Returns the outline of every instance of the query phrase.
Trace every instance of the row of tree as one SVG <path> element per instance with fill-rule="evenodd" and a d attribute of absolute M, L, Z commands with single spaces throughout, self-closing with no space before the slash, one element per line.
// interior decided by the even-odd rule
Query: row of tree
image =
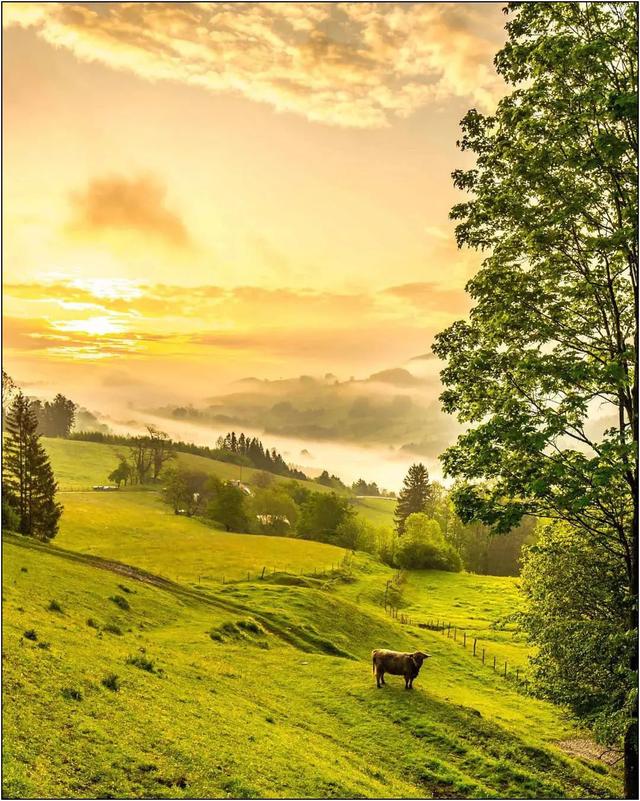
<path fill-rule="evenodd" d="M 265 448 L 262 442 L 256 437 L 249 437 L 242 432 L 238 435 L 233 431 L 217 438 L 217 450 L 237 455 L 245 458 L 248 465 L 258 469 L 265 470 L 280 475 L 304 480 L 308 477 L 301 471 L 288 465 L 280 453 L 274 448 Z"/>
<path fill-rule="evenodd" d="M 379 488 L 376 482 L 367 483 L 364 479 L 361 478 L 353 483 L 351 488 L 355 494 L 359 496 L 382 497 L 396 497 L 394 492 Z"/>

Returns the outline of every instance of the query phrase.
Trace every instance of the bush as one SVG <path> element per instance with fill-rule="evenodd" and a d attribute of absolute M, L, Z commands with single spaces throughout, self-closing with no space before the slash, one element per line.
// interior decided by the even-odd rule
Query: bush
<path fill-rule="evenodd" d="M 124 592 L 128 594 L 134 593 L 135 595 L 135 591 L 128 587 L 122 584 L 117 584 L 118 588 L 122 590 Z"/>
<path fill-rule="evenodd" d="M 129 602 L 122 596 L 118 595 L 110 596 L 110 600 L 114 603 L 120 608 L 125 611 L 129 611 L 130 607 Z"/>
<path fill-rule="evenodd" d="M 104 677 L 101 681 L 102 686 L 110 690 L 115 692 L 119 691 L 121 684 L 118 676 L 114 673 L 110 673 Z"/>
<path fill-rule="evenodd" d="M 33 629 L 28 629 L 30 630 L 26 630 L 23 634 L 23 637 L 31 641 L 37 641 L 38 637 L 36 631 Z"/>
<path fill-rule="evenodd" d="M 50 648 L 50 643 L 46 641 L 40 641 L 42 642 L 38 642 L 37 647 L 44 650 L 49 650 Z"/>
<path fill-rule="evenodd" d="M 18 512 L 4 499 L 2 499 L 1 514 L 2 526 L 5 531 L 19 531 L 20 523 L 20 517 Z M 25 568 L 23 572 L 27 572 Z"/>
<path fill-rule="evenodd" d="M 430 519 L 423 513 L 415 513 L 408 516 L 405 522 L 405 530 L 403 535 L 398 538 L 395 556 L 396 566 L 407 569 L 431 569 L 458 572 L 462 569 L 462 564 L 459 554 L 445 540 L 438 522 Z"/>
<path fill-rule="evenodd" d="M 61 691 L 61 693 L 64 698 L 68 700 L 81 701 L 83 698 L 82 692 L 74 688 L 65 687 Z"/>
<path fill-rule="evenodd" d="M 100 628 L 98 624 L 93 618 L 89 617 L 86 622 L 86 625 L 92 628 L 96 629 Z"/>
<path fill-rule="evenodd" d="M 149 673 L 153 673 L 157 672 L 153 661 L 146 658 L 147 657 L 135 655 L 136 656 L 129 656 L 125 662 Z"/>
<path fill-rule="evenodd" d="M 48 606 L 48 610 L 51 611 L 58 613 L 63 613 L 63 609 L 59 602 L 55 600 L 51 600 Z"/>
<path fill-rule="evenodd" d="M 111 623 L 109 623 L 104 626 L 104 631 L 115 635 L 122 636 L 122 631 L 118 625 Z"/>

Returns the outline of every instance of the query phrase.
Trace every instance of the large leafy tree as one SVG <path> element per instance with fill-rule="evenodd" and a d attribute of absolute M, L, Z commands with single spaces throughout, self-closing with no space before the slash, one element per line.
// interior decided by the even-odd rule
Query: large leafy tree
<path fill-rule="evenodd" d="M 394 517 L 396 529 L 400 536 L 404 533 L 406 519 L 412 514 L 424 512 L 432 493 L 432 489 L 427 469 L 421 462 L 410 467 L 404 480 L 402 488 L 398 496 Z"/>
<path fill-rule="evenodd" d="M 490 117 L 471 110 L 463 120 L 461 147 L 477 156 L 475 168 L 454 172 L 455 185 L 472 196 L 452 209 L 458 244 L 489 251 L 479 272 L 466 287 L 475 302 L 469 321 L 456 323 L 437 337 L 434 352 L 448 362 L 443 374 L 443 406 L 467 425 L 467 430 L 443 456 L 446 472 L 462 480 L 456 495 L 459 514 L 507 531 L 526 513 L 565 521 L 623 564 L 618 577 L 626 597 L 624 629 L 636 638 L 638 603 L 637 527 L 638 523 L 637 464 L 638 425 L 637 340 L 638 265 L 637 256 L 637 8 L 635 4 L 536 3 L 509 4 L 508 42 L 495 58 L 497 70 L 513 88 Z M 637 798 L 637 702 L 624 704 L 625 793 Z M 636 649 L 632 648 L 628 664 L 620 667 L 619 680 L 632 689 L 637 677 Z"/>
<path fill-rule="evenodd" d="M 47 455 L 39 441 L 38 424 L 31 403 L 22 393 L 18 393 L 11 404 L 6 419 L 6 435 L 3 452 L 4 494 L 8 503 L 17 514 L 19 533 L 45 541 L 49 540 L 56 535 L 62 508 L 56 501 L 57 485 Z"/>

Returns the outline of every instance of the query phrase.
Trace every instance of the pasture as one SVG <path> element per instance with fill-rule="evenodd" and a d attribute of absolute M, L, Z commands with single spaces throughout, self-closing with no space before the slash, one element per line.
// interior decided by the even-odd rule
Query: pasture
<path fill-rule="evenodd" d="M 458 642 L 416 624 L 442 618 L 473 633 L 515 665 L 525 666 L 528 647 L 515 636 L 509 617 L 518 605 L 515 579 L 420 571 L 406 573 L 398 606 L 414 623 L 393 619 L 384 609 L 385 587 L 398 576 L 370 556 L 311 541 L 223 532 L 194 519 L 174 515 L 154 491 L 106 493 L 75 491 L 59 493 L 64 508 L 59 535 L 48 547 L 8 533 L 4 539 L 4 795 L 14 797 L 386 797 L 614 797 L 620 793 L 619 769 L 567 755 L 557 743 L 585 736 L 558 708 L 527 695 L 511 675 L 506 680 Z M 59 440 L 47 442 L 61 484 L 92 483 L 114 455 L 108 446 Z M 376 690 L 369 654 L 375 646 L 431 653 L 411 692 L 405 692 L 403 679 L 390 677 L 386 688 Z M 365 514 L 387 514 L 393 502 L 366 498 Z"/>
<path fill-rule="evenodd" d="M 574 732 L 552 706 L 521 696 L 499 678 L 478 673 L 467 656 L 431 632 L 416 632 L 361 608 L 356 618 L 348 601 L 339 617 L 343 638 L 351 643 L 352 658 L 334 655 L 313 629 L 330 631 L 340 596 L 330 591 L 262 585 L 273 594 L 256 603 L 259 587 L 214 593 L 146 584 L 99 568 L 99 562 L 12 537 L 5 541 L 4 793 L 13 797 L 87 796 L 220 797 L 462 797 L 606 797 L 615 795 L 620 785 L 602 766 L 569 758 L 552 744 Z M 425 646 L 433 656 L 409 693 L 392 677 L 384 690 L 375 690 L 368 653 L 372 638 L 376 645 L 391 643 L 408 650 Z M 127 609 L 113 602 L 124 597 Z M 49 609 L 54 599 L 60 611 Z"/>

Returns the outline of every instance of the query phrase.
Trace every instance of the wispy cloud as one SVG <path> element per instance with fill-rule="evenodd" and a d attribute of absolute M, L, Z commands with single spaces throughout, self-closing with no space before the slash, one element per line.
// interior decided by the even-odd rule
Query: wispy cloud
<path fill-rule="evenodd" d="M 170 358 L 178 354 L 214 351 L 265 353 L 275 356 L 323 358 L 338 360 L 392 348 L 394 353 L 409 355 L 428 342 L 433 332 L 467 309 L 464 294 L 424 283 L 400 285 L 378 292 L 344 293 L 245 286 L 230 288 L 208 285 L 189 287 L 162 284 L 148 285 L 137 282 L 69 279 L 46 283 L 12 283 L 4 286 L 7 317 L 5 321 L 6 347 L 16 350 L 38 350 L 71 355 L 75 346 L 85 353 L 100 353 L 101 358 L 126 352 L 137 355 L 150 354 Z"/>
<path fill-rule="evenodd" d="M 217 93 L 228 92 L 271 105 L 275 110 L 297 113 L 313 121 L 349 127 L 382 127 L 395 117 L 407 117 L 423 106 L 462 96 L 483 107 L 490 107 L 503 90 L 491 61 L 503 38 L 497 6 L 406 3 L 281 3 L 113 3 L 99 4 L 55 3 L 10 3 L 3 8 L 6 24 L 32 28 L 50 44 L 71 50 L 79 59 L 98 62 L 152 81 L 178 81 Z"/>

